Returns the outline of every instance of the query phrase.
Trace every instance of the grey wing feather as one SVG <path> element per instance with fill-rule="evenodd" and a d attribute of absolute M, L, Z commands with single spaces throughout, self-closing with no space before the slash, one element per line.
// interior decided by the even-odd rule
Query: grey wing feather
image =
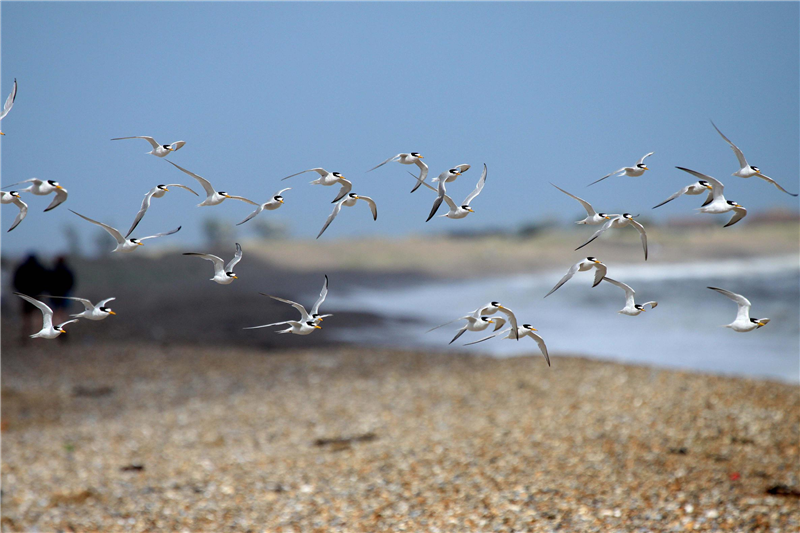
<path fill-rule="evenodd" d="M 510 327 L 509 329 L 501 331 L 501 332 L 493 334 L 473 342 L 467 343 L 463 346 L 473 345 L 493 338 L 504 333 L 508 332 L 512 329 Z"/>
<path fill-rule="evenodd" d="M 176 141 L 170 145 L 170 149 L 171 147 L 173 151 L 176 151 L 183 147 L 186 143 L 185 141 Z"/>
<path fill-rule="evenodd" d="M 576 250 L 582 248 L 590 243 L 597 238 L 601 234 L 609 228 L 614 219 L 613 219 L 606 222 L 601 228 L 597 230 L 587 242 L 575 249 Z"/>
<path fill-rule="evenodd" d="M 551 366 L 550 360 L 547 348 L 543 338 L 535 333 L 529 330 L 529 334 L 536 342 L 547 362 L 548 366 Z"/>
<path fill-rule="evenodd" d="M 467 325 L 465 325 L 458 331 L 454 337 L 448 344 L 452 344 L 454 342 L 467 331 Z"/>
<path fill-rule="evenodd" d="M 155 140 L 153 137 L 147 136 L 133 136 L 131 137 L 114 138 L 110 140 L 114 140 L 135 139 L 144 139 L 148 141 L 151 145 L 153 149 L 158 149 L 159 145 Z"/>
<path fill-rule="evenodd" d="M 401 154 L 396 154 L 398 155 L 389 158 L 378 165 L 374 167 L 367 171 L 368 172 L 369 172 L 378 168 L 389 162 L 394 160 L 400 157 Z"/>
<path fill-rule="evenodd" d="M 352 182 L 344 178 L 341 178 L 337 181 L 342 185 L 335 199 L 331 203 L 338 202 L 340 200 L 352 190 Z"/>
<path fill-rule="evenodd" d="M 578 270 L 579 267 L 579 263 L 572 265 L 568 271 L 554 287 L 546 294 L 544 299 L 553 293 L 570 279 L 571 279 Z"/>
<path fill-rule="evenodd" d="M 586 201 L 570 193 L 551 183 L 550 184 L 562 192 L 566 194 L 581 203 L 584 208 L 589 216 L 595 215 L 596 213 L 592 206 Z"/>
<path fill-rule="evenodd" d="M 286 177 L 281 180 L 282 181 L 301 174 L 309 172 L 317 172 L 320 176 L 324 177 L 327 173 L 328 172 L 321 168 L 312 168 L 314 169 L 310 169 L 299 172 Z"/>
<path fill-rule="evenodd" d="M 373 216 L 373 220 L 377 220 L 377 206 L 373 199 L 369 197 L 365 196 L 360 196 L 360 194 L 358 200 L 363 200 L 367 202 L 370 208 L 371 212 Z"/>
<path fill-rule="evenodd" d="M 277 301 L 288 304 L 295 308 L 301 315 L 301 319 L 306 320 L 310 317 L 304 306 L 296 302 L 289 300 L 262 293 L 261 294 L 269 297 Z"/>
<path fill-rule="evenodd" d="M 747 212 L 746 208 L 742 207 L 733 208 L 735 213 L 728 223 L 722 227 L 728 227 L 734 225 L 746 216 Z"/>
<path fill-rule="evenodd" d="M 13 183 L 2 187 L 2 189 L 6 189 L 14 186 L 17 185 L 25 183 L 31 183 L 36 184 L 38 181 L 38 183 L 42 183 L 42 181 L 37 178 L 32 178 L 30 179 L 24 180 L 20 182 Z M 21 192 L 23 191 L 18 191 Z"/>
<path fill-rule="evenodd" d="M 596 287 L 603 279 L 607 273 L 607 266 L 603 264 L 595 264 L 595 274 L 594 281 L 592 287 Z"/>
<path fill-rule="evenodd" d="M 127 238 L 133 231 L 138 225 L 142 219 L 150 205 L 152 196 L 156 191 L 156 187 L 147 192 L 145 195 L 140 208 L 129 230 L 125 236 Z"/>
<path fill-rule="evenodd" d="M 166 161 L 185 173 L 197 180 L 201 185 L 205 191 L 209 196 L 214 194 L 216 192 L 210 182 L 204 178 L 194 173 L 183 168 L 171 161 L 165 158 Z"/>
<path fill-rule="evenodd" d="M 745 168 L 749 166 L 742 151 L 735 145 L 717 128 L 715 124 L 711 121 L 712 125 L 723 139 L 728 143 L 734 152 L 741 167 L 741 168 Z"/>
<path fill-rule="evenodd" d="M 104 307 L 107 303 L 116 299 L 115 297 L 111 297 L 100 301 L 99 303 L 98 301 L 97 307 Z"/>
<path fill-rule="evenodd" d="M 653 155 L 654 152 L 650 152 L 642 157 L 637 163 L 637 167 L 640 164 L 642 164 L 646 158 L 652 155 Z"/>
<path fill-rule="evenodd" d="M 769 177 L 765 175 L 759 173 L 757 176 L 762 179 L 774 185 L 780 190 L 783 192 L 796 197 L 798 196 L 798 194 L 792 193 L 786 190 L 776 182 L 776 181 Z"/>
<path fill-rule="evenodd" d="M 165 232 L 150 236 L 145 237 L 137 238 L 139 241 L 171 235 L 178 232 L 181 228 L 183 226 L 180 226 L 175 229 Z"/>
<path fill-rule="evenodd" d="M 434 187 L 433 187 L 426 182 L 423 181 L 418 177 L 411 172 L 407 172 L 413 177 L 418 180 L 418 183 L 416 187 L 415 185 L 414 191 L 419 185 L 423 185 L 429 189 L 437 193 L 438 193 L 438 189 Z"/>
<path fill-rule="evenodd" d="M 261 205 L 253 201 L 243 197 L 242 196 L 228 195 L 227 198 L 230 199 L 238 200 L 243 201 L 249 204 L 258 206 Z"/>
<path fill-rule="evenodd" d="M 67 200 L 68 194 L 68 190 L 61 188 L 63 189 L 56 189 L 54 197 L 52 201 L 48 207 L 43 212 L 47 212 L 53 209 L 62 203 Z"/>
<path fill-rule="evenodd" d="M 324 301 L 327 296 L 328 292 L 328 283 L 329 283 L 327 274 L 325 276 L 325 280 L 317 301 L 313 304 L 311 315 L 318 314 L 319 308 Z"/>
<path fill-rule="evenodd" d="M 318 239 L 321 236 L 336 217 L 340 211 L 342 207 L 344 199 L 338 202 L 334 207 L 331 213 L 327 219 L 324 225 L 316 238 Z"/>
<path fill-rule="evenodd" d="M 56 299 L 66 299 L 78 301 L 83 304 L 85 310 L 90 311 L 94 309 L 95 307 L 90 300 L 76 297 L 58 296 L 48 296 L 49 298 Z M 98 303 L 97 307 L 101 307 L 105 302 L 115 299 L 111 298 Z"/>
<path fill-rule="evenodd" d="M 422 160 L 416 159 L 415 163 L 420 169 L 420 175 L 418 179 L 418 183 L 414 187 L 411 192 L 413 193 L 421 184 L 425 183 L 425 179 L 427 178 L 428 172 L 428 167 Z"/>
<path fill-rule="evenodd" d="M 653 209 L 657 208 L 675 199 L 684 194 L 689 190 L 690 186 L 686 186 L 677 192 L 672 195 L 666 200 L 660 203 L 652 208 Z"/>
<path fill-rule="evenodd" d="M 19 212 L 18 212 L 12 225 L 7 231 L 9 232 L 16 228 L 27 215 L 28 211 L 28 205 L 19 198 L 15 198 L 13 203 L 19 208 Z"/>
<path fill-rule="evenodd" d="M 469 205 L 472 200 L 480 194 L 485 185 L 486 180 L 487 176 L 487 168 L 485 163 L 484 165 L 484 169 L 475 189 L 467 196 L 465 200 L 463 205 Z"/>
<path fill-rule="evenodd" d="M 494 317 L 491 319 L 495 322 L 495 326 L 493 330 L 495 332 L 502 328 L 507 323 L 506 319 L 505 319 L 501 317 Z"/>
<path fill-rule="evenodd" d="M 263 205 L 259 205 L 259 207 L 255 210 L 248 216 L 242 221 L 235 225 L 241 225 L 250 220 L 259 214 L 264 210 Z"/>
<path fill-rule="evenodd" d="M 622 168 L 603 177 L 589 184 L 587 187 L 597 183 L 604 180 L 605 179 L 625 170 L 625 167 Z"/>
<path fill-rule="evenodd" d="M 167 184 L 166 187 L 168 188 L 172 187 L 176 187 L 184 189 L 190 192 L 191 192 L 197 196 L 199 196 L 199 194 L 192 189 L 184 185 L 180 184 Z"/>
<path fill-rule="evenodd" d="M 647 239 L 645 229 L 641 224 L 634 220 L 631 220 L 631 224 L 635 227 L 640 234 L 643 247 L 644 251 L 645 261 L 648 257 L 648 252 Z"/>
<path fill-rule="evenodd" d="M 446 180 L 441 178 L 438 182 L 438 195 L 436 199 L 433 204 L 431 211 L 426 221 L 426 222 L 430 220 L 436 213 L 440 207 L 446 193 Z"/>
<path fill-rule="evenodd" d="M 241 245 L 239 243 L 235 243 L 236 251 L 233 259 L 227 264 L 225 268 L 227 272 L 231 272 L 237 263 L 241 261 L 243 253 Z"/>
<path fill-rule="evenodd" d="M 31 297 L 24 294 L 18 292 L 14 292 L 14 294 L 22 298 L 39 309 L 43 315 L 43 328 L 52 327 L 52 322 L 53 312 L 51 308 L 44 303 Z"/>
<path fill-rule="evenodd" d="M 14 80 L 14 85 L 11 92 L 7 98 L 4 105 L 2 113 L 0 115 L 0 120 L 6 116 L 12 107 L 14 103 L 17 92 L 17 79 Z"/>
<path fill-rule="evenodd" d="M 125 240 L 119 231 L 112 227 L 100 222 L 96 221 L 78 213 L 72 210 L 69 210 L 78 216 L 90 222 L 103 228 L 120 244 L 124 243 Z"/>
<path fill-rule="evenodd" d="M 256 329 L 268 327 L 289 324 L 296 321 L 282 321 L 284 322 L 273 323 L 259 326 L 251 327 L 246 327 L 242 329 Z"/>

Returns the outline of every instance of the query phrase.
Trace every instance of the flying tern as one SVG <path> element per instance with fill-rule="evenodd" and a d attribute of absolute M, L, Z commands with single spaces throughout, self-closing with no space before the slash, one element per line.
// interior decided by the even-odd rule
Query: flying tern
<path fill-rule="evenodd" d="M 371 210 L 374 220 L 377 220 L 377 207 L 372 198 L 365 196 L 358 195 L 354 193 L 350 193 L 340 200 L 335 206 L 318 235 L 317 239 L 322 235 L 339 213 L 343 205 L 348 207 L 356 205 L 357 200 L 363 200 L 367 202 Z"/>
<path fill-rule="evenodd" d="M 596 287 L 600 283 L 607 273 L 607 268 L 605 264 L 593 257 L 587 257 L 586 259 L 574 264 L 555 286 L 545 296 L 545 298 L 553 293 L 574 276 L 576 272 L 584 272 L 596 268 L 595 272 L 594 281 L 592 287 Z"/>
<path fill-rule="evenodd" d="M 346 179 L 338 172 L 329 172 L 322 168 L 314 168 L 293 174 L 282 179 L 282 181 L 301 174 L 309 172 L 314 172 L 318 173 L 320 177 L 310 182 L 312 184 L 319 184 L 325 186 L 339 185 L 340 189 L 332 203 L 338 202 L 340 200 L 352 190 L 352 182 Z"/>
<path fill-rule="evenodd" d="M 238 279 L 233 270 L 236 264 L 242 260 L 242 249 L 239 243 L 235 243 L 236 247 L 236 251 L 234 257 L 225 265 L 223 260 L 219 257 L 211 254 L 193 253 L 185 253 L 182 255 L 193 256 L 197 256 L 212 262 L 214 266 L 214 275 L 210 280 L 223 285 L 230 284 L 234 279 Z"/>
<path fill-rule="evenodd" d="M 594 225 L 602 224 L 614 217 L 620 216 L 616 214 L 597 213 L 595 211 L 590 203 L 570 193 L 551 183 L 554 187 L 581 203 L 587 213 L 587 217 L 582 220 L 574 222 L 577 224 Z"/>
<path fill-rule="evenodd" d="M 296 321 L 285 321 L 281 322 L 252 327 L 247 327 L 242 329 L 256 329 L 281 325 L 289 325 L 290 327 L 286 329 L 277 331 L 280 334 L 291 333 L 297 335 L 307 335 L 314 332 L 317 329 L 323 329 L 313 321 L 300 322 Z"/>
<path fill-rule="evenodd" d="M 634 299 L 635 291 L 629 286 L 621 282 L 605 277 L 602 281 L 606 281 L 623 289 L 626 295 L 626 303 L 624 308 L 618 312 L 618 313 L 630 316 L 638 316 L 641 312 L 646 311 L 644 307 L 650 305 L 652 310 L 658 305 L 658 301 L 650 301 L 640 305 L 635 303 Z"/>
<path fill-rule="evenodd" d="M 28 210 L 27 204 L 21 200 L 19 193 L 16 191 L 4 192 L 6 191 L 0 191 L 0 203 L 5 204 L 14 204 L 20 209 L 11 227 L 6 231 L 10 232 L 26 217 Z"/>
<path fill-rule="evenodd" d="M 117 247 L 111 252 L 130 252 L 145 244 L 139 241 L 156 238 L 173 234 L 178 232 L 181 228 L 181 226 L 173 230 L 155 235 L 139 238 L 129 238 L 123 237 L 121 233 L 116 229 L 110 226 L 89 218 L 74 211 L 69 210 L 78 216 L 88 221 L 105 229 L 117 242 Z"/>
<path fill-rule="evenodd" d="M 536 341 L 538 346 L 548 365 L 551 366 L 549 356 L 546 345 L 542 337 L 533 332 L 538 331 L 529 324 L 524 324 L 517 329 L 516 333 L 519 339 L 526 336 L 530 337 Z M 465 346 L 479 343 L 490 339 L 500 335 L 507 334 L 504 338 L 509 339 L 515 339 L 515 335 L 512 328 L 508 328 L 502 331 L 473 342 L 465 344 Z"/>
<path fill-rule="evenodd" d="M 160 184 L 150 190 L 146 193 L 142 202 L 141 207 L 125 237 L 127 238 L 133 231 L 141 221 L 150 206 L 151 198 L 161 198 L 168 192 L 170 187 L 176 188 L 175 187 L 184 189 L 198 196 L 199 196 L 195 191 L 188 187 L 180 184 Z"/>
<path fill-rule="evenodd" d="M 53 316 L 53 312 L 51 308 L 44 303 L 31 297 L 15 291 L 14 294 L 22 298 L 39 309 L 43 315 L 43 324 L 41 330 L 34 334 L 30 335 L 31 338 L 37 338 L 54 339 L 61 334 L 67 332 L 62 328 L 67 324 L 78 321 L 78 319 L 69 320 L 58 325 L 54 326 L 52 322 Z"/>
<path fill-rule="evenodd" d="M 737 303 L 738 307 L 736 317 L 734 321 L 724 327 L 730 328 L 737 332 L 749 332 L 764 326 L 771 320 L 768 318 L 762 318 L 756 319 L 749 316 L 751 306 L 751 302 L 743 296 L 724 289 L 709 286 L 708 289 L 714 290 L 724 295 Z"/>
<path fill-rule="evenodd" d="M 2 112 L 0 112 L 0 121 L 8 114 L 12 107 L 17 93 L 17 81 L 15 78 L 14 83 L 12 90 L 4 104 Z M 0 135 L 6 135 L 1 130 Z"/>
<path fill-rule="evenodd" d="M 486 330 L 491 324 L 495 324 L 494 331 L 496 331 L 504 326 L 506 322 L 505 318 L 495 317 L 466 315 L 460 318 L 430 329 L 428 332 L 435 330 L 460 320 L 465 320 L 468 322 L 461 328 L 460 328 L 454 337 L 448 344 L 451 344 L 467 331 L 472 331 L 476 332 Z"/>
<path fill-rule="evenodd" d="M 688 195 L 699 195 L 707 192 L 713 190 L 713 188 L 709 182 L 705 180 L 700 180 L 697 182 L 686 186 L 671 196 L 666 200 L 655 206 L 651 209 L 657 208 L 685 194 Z"/>
<path fill-rule="evenodd" d="M 284 192 L 289 190 L 292 188 L 284 188 L 277 192 L 270 200 L 265 203 L 258 205 L 257 209 L 242 221 L 235 225 L 241 225 L 255 217 L 264 210 L 272 211 L 278 209 L 284 203 L 284 199 L 282 195 Z"/>
<path fill-rule="evenodd" d="M 467 164 L 460 164 L 442 173 L 431 181 L 438 183 L 438 196 L 434 202 L 430 213 L 425 222 L 429 221 L 436 213 L 444 200 L 446 193 L 446 184 L 453 181 L 464 172 L 466 172 L 471 166 Z M 418 185 L 422 183 L 421 179 L 418 184 Z"/>
<path fill-rule="evenodd" d="M 230 195 L 223 191 L 217 192 L 208 180 L 196 174 L 181 167 L 169 160 L 166 161 L 185 173 L 197 180 L 201 184 L 207 195 L 206 199 L 201 203 L 197 207 L 219 205 L 226 199 L 232 199 L 244 201 L 253 205 L 260 205 L 244 197 Z"/>
<path fill-rule="evenodd" d="M 49 296 L 50 298 L 74 300 L 82 303 L 85 309 L 81 313 L 69 315 L 72 317 L 79 318 L 83 318 L 96 321 L 102 320 L 111 315 L 117 315 L 110 307 L 107 307 L 108 302 L 115 300 L 115 297 L 108 298 L 98 302 L 96 305 L 92 304 L 90 300 L 76 297 L 56 296 Z"/>
<path fill-rule="evenodd" d="M 475 188 L 465 199 L 460 205 L 457 205 L 449 195 L 444 194 L 443 198 L 449 207 L 449 212 L 438 216 L 454 219 L 459 219 L 464 218 L 469 214 L 474 212 L 469 203 L 476 198 L 481 193 L 486 181 L 487 173 L 486 165 L 484 163 L 484 170 Z M 438 193 L 438 189 L 435 188 L 426 183 L 422 184 L 429 189 Z M 408 173 L 415 177 L 412 173 Z"/>
<path fill-rule="evenodd" d="M 704 180 L 711 184 L 712 190 L 709 192 L 705 202 L 699 210 L 701 213 L 714 214 L 723 214 L 734 210 L 734 215 L 724 227 L 730 226 L 736 223 L 746 216 L 748 210 L 736 202 L 727 200 L 724 198 L 724 185 L 713 177 L 682 167 L 675 167 Z"/>
<path fill-rule="evenodd" d="M 653 154 L 655 152 L 650 152 L 641 158 L 634 167 L 624 167 L 601 178 L 589 184 L 589 186 L 599 182 L 611 176 L 619 174 L 620 176 L 625 175 L 632 177 L 641 177 L 648 168 L 644 163 L 645 159 Z"/>
<path fill-rule="evenodd" d="M 758 167 L 748 164 L 742 151 L 735 145 L 717 128 L 715 124 L 711 121 L 712 125 L 723 139 L 728 143 L 736 156 L 739 164 L 741 168 L 731 175 L 743 178 L 748 178 L 756 176 L 774 185 L 783 192 L 796 197 L 799 194 L 791 193 L 786 190 L 773 179 L 761 173 L 760 169 Z"/>
<path fill-rule="evenodd" d="M 178 150 L 186 144 L 184 141 L 178 141 L 171 144 L 161 145 L 152 137 L 148 136 L 134 136 L 130 137 L 114 138 L 110 140 L 139 139 L 143 139 L 148 141 L 154 150 L 147 153 L 159 157 L 165 157 L 171 152 Z"/>
<path fill-rule="evenodd" d="M 428 166 L 422 161 L 423 156 L 417 152 L 412 152 L 408 153 L 400 153 L 393 157 L 386 160 L 380 164 L 367 171 L 370 172 L 380 167 L 389 162 L 396 161 L 401 164 L 407 165 L 414 164 L 420 169 L 420 175 L 417 183 L 411 191 L 413 193 L 425 180 L 428 174 Z"/>
<path fill-rule="evenodd" d="M 598 237 L 605 231 L 610 228 L 622 228 L 631 224 L 640 234 L 644 252 L 645 260 L 647 260 L 648 256 L 647 238 L 644 227 L 633 218 L 634 216 L 628 213 L 623 214 L 608 221 L 598 230 L 597 230 L 587 242 L 575 249 L 577 250 L 582 248 L 590 243 Z"/>
<path fill-rule="evenodd" d="M 2 187 L 7 188 L 25 183 L 31 183 L 31 185 L 23 189 L 18 190 L 19 193 L 29 192 L 34 195 L 41 196 L 45 196 L 55 192 L 54 198 L 44 212 L 50 211 L 65 201 L 68 196 L 68 191 L 57 182 L 53 180 L 44 181 L 37 178 L 33 178 Z"/>
<path fill-rule="evenodd" d="M 315 322 L 313 323 L 321 322 L 325 317 L 334 316 L 330 314 L 322 315 L 319 312 L 319 308 L 327 296 L 328 292 L 328 278 L 325 274 L 325 280 L 317 301 L 313 305 L 311 313 L 307 312 L 304 306 L 296 302 L 267 294 L 259 293 L 273 299 L 290 305 L 301 313 L 300 322 L 302 323 Z"/>

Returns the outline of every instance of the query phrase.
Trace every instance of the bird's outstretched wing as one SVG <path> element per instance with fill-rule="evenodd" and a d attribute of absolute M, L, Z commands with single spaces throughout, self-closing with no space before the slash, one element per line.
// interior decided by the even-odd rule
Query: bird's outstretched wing
<path fill-rule="evenodd" d="M 399 159 L 402 154 L 398 154 L 394 156 L 389 158 L 378 165 L 368 170 L 367 172 L 370 172 L 380 167 L 389 162 Z"/>
<path fill-rule="evenodd" d="M 589 216 L 594 216 L 596 213 L 591 204 L 588 202 L 570 193 L 551 183 L 550 184 L 562 192 L 576 200 L 581 203 L 584 208 Z"/>
<path fill-rule="evenodd" d="M 91 219 L 72 210 L 69 210 L 78 216 L 90 222 L 103 228 L 116 240 L 118 244 L 122 244 L 127 241 L 121 234 L 118 230 L 110 226 L 95 220 Z"/>
<path fill-rule="evenodd" d="M 603 177 L 589 184 L 587 187 L 597 183 L 604 180 L 605 179 L 612 176 L 624 171 L 625 167 L 622 168 L 616 171 L 606 175 Z"/>
<path fill-rule="evenodd" d="M 227 272 L 232 272 L 236 264 L 241 261 L 243 253 L 241 245 L 235 242 L 236 250 L 235 254 L 232 260 L 227 264 L 225 268 Z"/>
<path fill-rule="evenodd" d="M 339 191 L 335 199 L 330 203 L 335 203 L 342 199 L 345 196 L 351 192 L 352 188 L 352 183 L 348 180 L 344 178 L 339 178 L 338 181 L 341 186 Z"/>
<path fill-rule="evenodd" d="M 19 198 L 14 197 L 13 203 L 19 208 L 19 212 L 18 212 L 12 225 L 7 231 L 9 232 L 16 228 L 23 219 L 27 216 L 28 210 L 28 205 L 23 201 Z"/>
<path fill-rule="evenodd" d="M 149 136 L 133 136 L 131 137 L 114 138 L 110 140 L 114 140 L 135 139 L 144 139 L 148 141 L 151 145 L 153 149 L 157 149 L 160 145 L 156 142 L 154 138 Z"/>
<path fill-rule="evenodd" d="M 545 298 L 552 294 L 573 277 L 576 272 L 578 271 L 580 262 L 572 265 L 568 271 L 561 279 L 544 297 Z"/>
<path fill-rule="evenodd" d="M 658 204 L 651 209 L 654 209 L 664 205 L 669 202 L 679 197 L 684 194 L 690 189 L 691 185 L 689 186 L 683 187 L 682 189 L 672 195 L 666 200 Z"/>
<path fill-rule="evenodd" d="M 621 217 L 617 217 L 614 219 L 608 220 L 604 225 L 593 234 L 589 240 L 582 245 L 575 249 L 576 251 L 579 249 L 584 247 L 590 243 L 598 237 L 605 231 L 610 227 L 612 222 Z"/>
<path fill-rule="evenodd" d="M 52 323 L 53 313 L 52 309 L 44 303 L 31 297 L 24 294 L 18 292 L 14 292 L 14 294 L 22 298 L 39 309 L 43 315 L 43 329 L 52 327 Z"/>
<path fill-rule="evenodd" d="M 137 238 L 138 241 L 140 241 L 148 239 L 158 238 L 159 237 L 171 235 L 178 232 L 181 228 L 183 226 L 180 226 L 175 229 L 165 232 L 156 234 L 156 235 L 149 236 Z"/>
<path fill-rule="evenodd" d="M 313 315 L 318 314 L 320 306 L 324 301 L 327 296 L 328 292 L 328 283 L 329 283 L 327 274 L 325 276 L 325 280 L 317 301 L 313 305 L 311 314 Z"/>
<path fill-rule="evenodd" d="M 771 178 L 759 172 L 760 173 L 756 174 L 758 177 L 774 185 L 780 190 L 785 193 L 796 197 L 798 196 L 798 194 L 792 193 L 786 190 L 774 180 Z"/>
<path fill-rule="evenodd" d="M 369 197 L 359 195 L 357 200 L 364 200 L 369 205 L 373 218 L 373 220 L 377 220 L 377 206 L 373 199 Z"/>
<path fill-rule="evenodd" d="M 744 155 L 742 151 L 725 136 L 716 126 L 713 122 L 713 120 L 710 120 L 712 125 L 723 139 L 728 143 L 735 154 L 741 168 L 746 168 L 749 166 Z"/>
<path fill-rule="evenodd" d="M 167 159 L 166 161 L 185 173 L 198 181 L 206 192 L 207 196 L 210 196 L 216 193 L 216 191 L 208 180 L 188 170 L 183 168 L 171 161 Z"/>
<path fill-rule="evenodd" d="M 331 213 L 327 219 L 324 225 L 316 238 L 318 239 L 325 231 L 339 213 L 345 200 L 345 198 L 336 203 Z"/>
<path fill-rule="evenodd" d="M 18 84 L 17 86 L 17 81 L 15 78 L 13 87 L 11 92 L 7 98 L 3 107 L 2 113 L 0 113 L 0 120 L 6 116 L 12 107 L 14 103 L 17 92 Z"/>
<path fill-rule="evenodd" d="M 475 188 L 466 198 L 463 205 L 469 205 L 472 200 L 480 194 L 485 185 L 486 180 L 487 176 L 487 168 L 485 163 L 484 168 L 481 176 Z"/>
<path fill-rule="evenodd" d="M 54 197 L 52 201 L 44 211 L 44 212 L 48 212 L 67 200 L 68 192 L 65 188 L 61 187 L 56 189 Z"/>
<path fill-rule="evenodd" d="M 327 175 L 327 171 L 325 169 L 321 168 L 312 168 L 314 169 L 310 169 L 299 172 L 286 177 L 281 180 L 282 181 L 301 174 L 309 172 L 316 172 L 321 176 L 323 177 Z"/>
<path fill-rule="evenodd" d="M 645 259 L 646 261 L 648 257 L 648 253 L 647 238 L 645 230 L 642 224 L 641 224 L 635 220 L 631 219 L 629 224 L 633 225 L 640 234 L 644 252 Z"/>
<path fill-rule="evenodd" d="M 734 214 L 727 224 L 722 227 L 728 227 L 734 225 L 746 216 L 747 212 L 746 208 L 742 207 L 736 207 L 732 210 L 734 210 Z"/>

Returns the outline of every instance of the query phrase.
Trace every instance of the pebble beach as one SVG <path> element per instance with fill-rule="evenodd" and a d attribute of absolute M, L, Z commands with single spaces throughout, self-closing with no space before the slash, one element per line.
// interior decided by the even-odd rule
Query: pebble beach
<path fill-rule="evenodd" d="M 800 389 L 795 385 L 632 366 L 553 354 L 551 369 L 540 355 L 498 359 L 483 356 L 343 347 L 321 350 L 262 350 L 125 344 L 82 346 L 54 342 L 21 348 L 4 344 L 2 366 L 2 531 L 799 531 L 800 523 Z"/>

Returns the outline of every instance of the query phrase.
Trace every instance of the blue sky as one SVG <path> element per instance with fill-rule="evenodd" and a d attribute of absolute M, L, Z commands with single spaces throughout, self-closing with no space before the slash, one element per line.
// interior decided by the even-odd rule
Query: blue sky
<path fill-rule="evenodd" d="M 14 109 L 2 123 L 2 184 L 30 178 L 56 179 L 70 191 L 69 201 L 52 212 L 42 213 L 50 199 L 26 196 L 32 211 L 18 228 L 2 237 L 3 253 L 64 250 L 62 228 L 69 223 L 81 232 L 85 250 L 92 250 L 97 229 L 70 213 L 67 208 L 127 230 L 146 191 L 158 183 L 197 183 L 164 161 L 144 153 L 150 149 L 145 140 L 109 141 L 114 136 L 151 135 L 161 142 L 188 141 L 170 160 L 211 180 L 218 189 L 263 202 L 282 186 L 293 186 L 280 210 L 259 215 L 288 224 L 294 238 L 314 239 L 329 213 L 335 188 L 308 185 L 310 174 L 279 182 L 283 176 L 316 166 L 339 171 L 354 182 L 354 191 L 375 198 L 380 218 L 373 223 L 364 204 L 344 210 L 322 238 L 435 233 L 451 229 L 510 228 L 548 216 L 567 222 L 580 214 L 579 205 L 548 185 L 549 180 L 606 210 L 640 212 L 662 219 L 683 215 L 696 217 L 697 198 L 681 198 L 653 212 L 650 208 L 693 180 L 673 167 L 678 164 L 715 176 L 726 184 L 726 195 L 754 211 L 775 207 L 798 209 L 798 201 L 760 180 L 730 177 L 737 167 L 734 154 L 710 126 L 710 117 L 757 166 L 795 193 L 800 189 L 798 3 L 237 3 L 23 3 L 2 1 L 2 70 L 0 96 L 4 101 L 16 77 L 20 89 Z M 486 189 L 473 203 L 476 213 L 462 220 L 437 219 L 424 223 L 434 195 L 425 189 L 409 195 L 413 182 L 402 165 L 392 164 L 365 175 L 366 170 L 398 152 L 421 151 L 433 175 L 461 162 L 474 167 L 447 189 L 459 201 L 473 189 L 483 162 L 490 168 Z M 177 190 L 154 202 L 135 234 L 148 235 L 182 225 L 184 230 L 159 244 L 198 246 L 204 218 L 215 217 L 233 224 L 245 218 L 251 206 L 230 200 L 217 207 L 196 208 L 199 199 Z M 644 178 L 610 178 L 587 189 L 586 184 L 653 151 Z M 3 206 L 2 228 L 11 226 L 16 209 Z M 253 234 L 247 224 L 237 229 L 239 239 Z"/>

